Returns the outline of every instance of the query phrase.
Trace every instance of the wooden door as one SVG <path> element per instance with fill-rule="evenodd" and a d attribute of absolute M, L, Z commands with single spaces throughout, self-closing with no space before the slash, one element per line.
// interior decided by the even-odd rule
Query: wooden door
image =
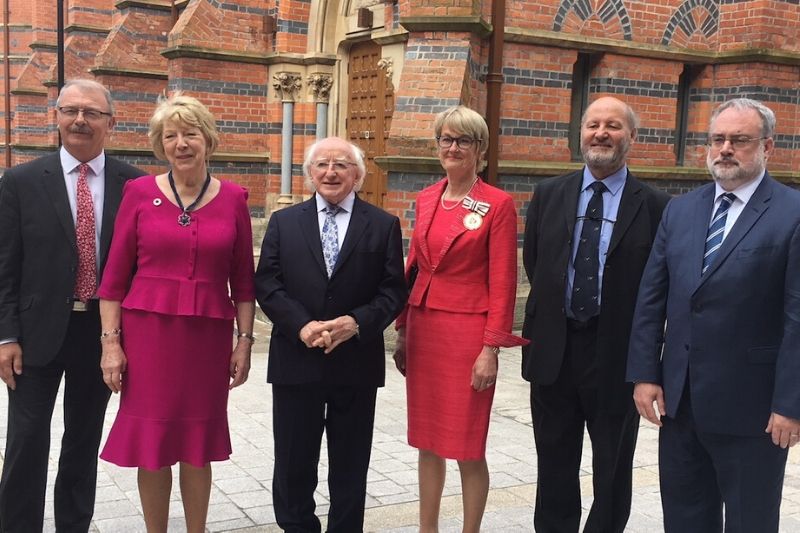
<path fill-rule="evenodd" d="M 364 150 L 367 174 L 360 193 L 361 198 L 382 208 L 386 192 L 386 174 L 374 163 L 374 158 L 385 154 L 385 146 L 389 133 L 394 104 L 393 86 L 385 68 L 378 66 L 381 59 L 381 47 L 372 41 L 354 44 L 350 51 L 348 65 L 349 80 L 347 126 L 349 140 Z"/>

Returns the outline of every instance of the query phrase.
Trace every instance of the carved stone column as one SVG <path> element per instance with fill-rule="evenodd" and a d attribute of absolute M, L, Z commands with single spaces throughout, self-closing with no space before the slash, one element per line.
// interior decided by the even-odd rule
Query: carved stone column
<path fill-rule="evenodd" d="M 329 99 L 333 81 L 332 76 L 327 73 L 313 73 L 307 79 L 313 98 L 316 104 L 316 136 L 317 140 L 324 139 L 327 135 L 327 119 Z"/>
<path fill-rule="evenodd" d="M 281 163 L 281 191 L 276 203 L 281 204 L 292 204 L 292 157 L 293 135 L 293 110 L 295 99 L 302 86 L 300 73 L 286 72 L 279 72 L 273 76 L 273 87 L 280 96 L 283 106 Z"/>

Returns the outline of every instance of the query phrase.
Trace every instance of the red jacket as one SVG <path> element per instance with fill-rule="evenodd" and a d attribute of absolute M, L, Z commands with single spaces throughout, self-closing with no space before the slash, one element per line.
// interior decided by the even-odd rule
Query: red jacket
<path fill-rule="evenodd" d="M 419 192 L 416 202 L 416 223 L 410 246 L 406 272 L 407 278 L 415 264 L 418 271 L 408 302 L 408 306 L 420 306 L 424 301 L 427 308 L 464 313 L 487 313 L 487 319 L 483 341 L 485 345 L 506 347 L 527 344 L 525 340 L 511 334 L 517 283 L 517 216 L 512 197 L 504 191 L 478 180 L 469 195 L 473 200 L 486 203 L 489 207 L 478 229 L 466 229 L 462 216 L 450 229 L 447 240 L 438 257 L 431 257 L 426 237 L 438 204 L 447 184 L 446 178 Z M 397 320 L 397 328 L 405 326 L 407 307 Z M 464 217 L 472 212 L 461 204 L 456 208 Z"/>

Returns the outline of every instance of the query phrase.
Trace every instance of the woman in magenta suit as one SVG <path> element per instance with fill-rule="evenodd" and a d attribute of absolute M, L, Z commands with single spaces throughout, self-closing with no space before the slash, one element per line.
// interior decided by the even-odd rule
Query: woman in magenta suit
<path fill-rule="evenodd" d="M 248 375 L 253 338 L 254 300 L 252 238 L 246 191 L 239 186 L 211 177 L 206 163 L 219 142 L 213 116 L 200 102 L 191 97 L 176 95 L 160 103 L 151 119 L 149 136 L 156 156 L 169 162 L 171 170 L 163 175 L 142 177 L 126 184 L 99 296 L 102 327 L 102 369 L 105 382 L 113 392 L 122 392 L 120 408 L 100 458 L 121 466 L 137 467 L 140 496 L 148 533 L 167 531 L 172 475 L 171 466 L 180 462 L 180 484 L 188 532 L 204 532 L 211 485 L 210 461 L 228 460 L 231 451 L 227 417 L 228 390 L 245 382 Z M 235 346 L 232 339 L 234 318 L 239 328 Z"/>
<path fill-rule="evenodd" d="M 408 438 L 411 445 L 419 449 L 420 531 L 438 531 L 438 516 L 445 475 L 445 459 L 457 459 L 462 481 L 465 532 L 479 532 L 489 486 L 489 477 L 485 454 L 489 420 L 498 369 L 498 348 L 522 345 L 525 340 L 511 334 L 517 279 L 517 215 L 511 195 L 478 179 L 477 173 L 484 165 L 482 160 L 488 146 L 488 131 L 483 117 L 466 107 L 456 106 L 438 115 L 434 124 L 439 157 L 446 174 L 445 178 L 420 192 L 416 201 L 416 220 L 407 262 L 408 277 L 413 283 L 408 305 L 397 321 L 398 335 L 395 364 L 406 377 L 408 409 Z"/>

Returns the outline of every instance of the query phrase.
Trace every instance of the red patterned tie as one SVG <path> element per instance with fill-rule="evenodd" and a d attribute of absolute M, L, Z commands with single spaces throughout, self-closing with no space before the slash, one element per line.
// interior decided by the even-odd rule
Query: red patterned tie
<path fill-rule="evenodd" d="M 86 302 L 94 295 L 96 288 L 96 231 L 94 209 L 90 190 L 88 186 L 87 176 L 89 171 L 89 165 L 84 163 L 79 166 L 79 176 L 77 184 L 77 194 L 76 237 L 79 260 L 75 291 L 75 295 L 82 301 Z"/>

